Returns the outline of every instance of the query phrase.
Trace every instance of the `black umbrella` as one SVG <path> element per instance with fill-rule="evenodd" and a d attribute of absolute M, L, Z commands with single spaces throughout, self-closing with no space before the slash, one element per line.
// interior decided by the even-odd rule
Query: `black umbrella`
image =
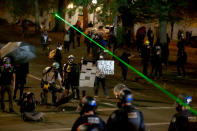
<path fill-rule="evenodd" d="M 2 47 L 0 51 L 0 54 L 1 58 L 7 56 L 12 57 L 14 60 L 14 62 L 19 63 L 25 63 L 36 57 L 35 47 L 29 44 L 22 42 L 9 42 L 9 43 Z"/>

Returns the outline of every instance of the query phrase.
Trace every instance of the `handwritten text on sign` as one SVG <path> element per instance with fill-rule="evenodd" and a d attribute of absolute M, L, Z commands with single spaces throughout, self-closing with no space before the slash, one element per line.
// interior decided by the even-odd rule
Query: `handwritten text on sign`
<path fill-rule="evenodd" d="M 104 74 L 109 75 L 113 75 L 114 73 L 114 61 L 110 60 L 99 60 L 98 59 L 97 64 L 99 71 L 103 73 Z"/>

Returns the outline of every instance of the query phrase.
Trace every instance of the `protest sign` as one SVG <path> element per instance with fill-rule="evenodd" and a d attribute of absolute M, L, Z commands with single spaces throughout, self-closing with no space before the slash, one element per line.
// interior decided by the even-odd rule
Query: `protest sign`
<path fill-rule="evenodd" d="M 97 62 L 97 66 L 99 71 L 103 73 L 101 74 L 109 75 L 113 75 L 114 73 L 114 61 L 112 60 L 98 60 Z"/>
<path fill-rule="evenodd" d="M 81 73 L 80 74 L 79 86 L 80 88 L 85 87 L 94 87 L 95 78 L 96 74 L 96 66 L 92 64 L 94 63 L 92 63 L 88 62 L 87 65 L 85 64 L 82 65 Z"/>

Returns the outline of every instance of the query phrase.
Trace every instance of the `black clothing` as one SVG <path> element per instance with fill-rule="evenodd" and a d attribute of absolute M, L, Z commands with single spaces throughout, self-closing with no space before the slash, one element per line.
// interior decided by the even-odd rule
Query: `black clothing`
<path fill-rule="evenodd" d="M 179 77 L 181 74 L 181 70 L 179 69 L 182 69 L 182 73 L 184 77 L 186 74 L 184 67 L 185 63 L 186 65 L 187 59 L 187 55 L 185 51 L 183 50 L 185 49 L 179 49 L 178 52 L 177 65 L 177 69 Z"/>
<path fill-rule="evenodd" d="M 68 64 L 64 64 L 63 70 L 64 76 L 64 81 L 66 89 L 69 91 L 70 87 L 71 87 L 73 95 L 73 99 L 75 96 L 74 90 L 76 90 L 77 95 L 77 99 L 79 99 L 79 88 L 78 90 L 79 82 L 79 71 L 80 73 L 79 69 L 79 66 L 77 64 L 73 63 L 72 64 L 66 63 Z"/>
<path fill-rule="evenodd" d="M 10 85 L 1 85 L 0 91 L 1 93 L 1 110 L 4 111 L 5 111 L 5 107 L 4 100 L 5 92 L 9 93 L 8 94 L 9 102 L 9 108 L 10 112 L 13 112 L 13 108 L 12 95 L 12 86 Z"/>
<path fill-rule="evenodd" d="M 121 109 L 114 111 L 110 116 L 107 122 L 107 130 L 112 131 L 145 131 L 145 128 L 143 114 L 138 110 L 133 108 L 127 111 L 122 109 Z"/>
<path fill-rule="evenodd" d="M 74 124 L 71 131 L 77 131 L 81 128 L 79 127 L 85 126 L 87 129 L 87 131 L 91 131 L 93 130 L 100 131 L 104 131 L 105 129 L 105 123 L 99 116 L 95 115 L 88 115 L 86 116 L 82 116 L 77 119 Z"/>
<path fill-rule="evenodd" d="M 148 74 L 148 67 L 150 55 L 150 46 L 148 45 L 143 45 L 141 49 L 141 53 L 143 68 L 143 74 L 147 76 Z"/>
<path fill-rule="evenodd" d="M 154 35 L 152 30 L 150 28 L 147 32 L 148 41 L 150 42 L 150 46 L 153 47 Z"/>
<path fill-rule="evenodd" d="M 171 121 L 168 131 L 197 131 L 197 117 L 192 114 L 189 110 L 185 110 L 185 111 L 180 112 L 174 115 Z"/>
<path fill-rule="evenodd" d="M 121 67 L 122 71 L 122 79 L 125 80 L 126 80 L 127 75 L 128 67 L 121 62 L 119 62 L 119 66 Z M 120 58 L 128 64 L 129 64 L 129 58 L 127 58 L 131 56 L 129 52 L 124 52 L 121 56 Z"/>
<path fill-rule="evenodd" d="M 67 50 L 69 53 L 70 45 L 70 41 L 64 41 L 64 46 L 65 52 Z"/>
<path fill-rule="evenodd" d="M 77 31 L 76 33 L 78 45 L 79 48 L 80 46 L 80 41 L 81 33 Z M 83 31 L 82 30 L 80 26 L 77 26 L 77 28 L 79 31 Z"/>
<path fill-rule="evenodd" d="M 43 47 L 43 50 L 45 50 L 49 44 L 49 38 L 47 34 L 42 34 L 40 40 Z"/>
<path fill-rule="evenodd" d="M 178 40 L 177 47 L 179 49 L 184 49 L 184 40 L 180 40 L 179 42 Z"/>
<path fill-rule="evenodd" d="M 16 98 L 17 90 L 20 89 L 20 100 L 23 94 L 24 86 L 26 83 L 26 79 L 27 75 L 29 72 L 29 63 L 23 63 L 25 64 L 16 65 L 15 67 L 16 81 L 15 86 L 13 99 L 14 99 Z"/>
<path fill-rule="evenodd" d="M 61 64 L 62 59 L 62 55 L 60 50 L 58 49 L 56 49 L 56 54 L 55 52 L 54 60 L 59 63 L 60 66 L 58 70 L 59 70 L 59 71 L 61 75 L 62 69 L 62 62 Z"/>
<path fill-rule="evenodd" d="M 12 86 L 11 86 L 13 78 L 13 71 L 14 71 L 12 66 L 10 65 L 8 68 L 6 64 L 3 64 L 0 68 L 0 86 L 1 92 L 0 90 L 1 94 L 1 108 L 3 112 L 5 109 L 4 99 L 5 93 L 6 92 L 8 93 L 9 101 L 9 108 L 12 113 L 13 109 L 12 96 Z"/>
<path fill-rule="evenodd" d="M 71 26 L 68 30 L 68 31 L 70 38 L 70 43 L 73 43 L 73 48 L 75 48 L 74 35 L 75 35 L 74 32 L 75 32 L 73 28 Z"/>
<path fill-rule="evenodd" d="M 91 46 L 91 41 L 87 38 L 85 36 L 85 42 L 87 46 L 87 53 L 89 54 L 90 53 L 90 49 L 92 45 Z M 91 34 L 89 34 L 91 33 L 87 34 L 87 36 L 91 38 Z"/>
<path fill-rule="evenodd" d="M 152 57 L 152 69 L 151 74 L 152 76 L 153 72 L 156 77 L 159 72 L 159 77 L 163 76 L 162 75 L 162 48 L 160 44 L 156 44 L 153 48 L 152 54 L 153 52 Z"/>
<path fill-rule="evenodd" d="M 3 64 L 0 68 L 0 75 L 1 73 L 0 78 L 0 84 L 3 85 L 10 85 L 13 79 L 13 74 L 14 70 L 12 66 L 10 67 L 6 67 L 6 64 Z"/>

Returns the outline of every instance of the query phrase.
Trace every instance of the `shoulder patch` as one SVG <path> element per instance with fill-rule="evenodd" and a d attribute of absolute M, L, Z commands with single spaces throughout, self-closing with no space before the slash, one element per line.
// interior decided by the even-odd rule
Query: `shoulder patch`
<path fill-rule="evenodd" d="M 99 124 L 100 122 L 99 118 L 97 117 L 88 117 L 88 123 L 95 124 Z"/>
<path fill-rule="evenodd" d="M 137 118 L 138 116 L 137 117 L 137 112 L 131 112 L 129 113 L 128 114 L 128 118 Z"/>
<path fill-rule="evenodd" d="M 192 116 L 188 117 L 188 122 L 197 122 L 197 117 L 195 116 Z"/>

